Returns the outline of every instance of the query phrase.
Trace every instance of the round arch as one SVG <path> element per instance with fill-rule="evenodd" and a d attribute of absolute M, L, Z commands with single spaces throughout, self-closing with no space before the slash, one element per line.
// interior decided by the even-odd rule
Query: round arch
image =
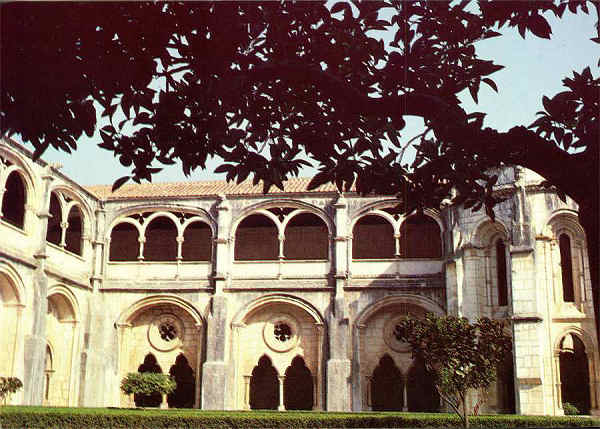
<path fill-rule="evenodd" d="M 357 328 L 362 325 L 367 321 L 375 314 L 387 306 L 403 304 L 408 304 L 417 306 L 437 315 L 442 315 L 446 313 L 439 305 L 429 298 L 417 295 L 409 294 L 401 294 L 399 295 L 387 296 L 371 304 L 360 312 L 356 319 L 355 328 Z"/>
<path fill-rule="evenodd" d="M 4 276 L 8 281 L 12 287 L 16 298 L 17 304 L 24 306 L 27 300 L 26 297 L 26 290 L 23 282 L 20 276 L 16 270 L 12 266 L 7 263 L 0 261 L 0 276 Z"/>
<path fill-rule="evenodd" d="M 141 299 L 132 304 L 119 315 L 115 323 L 115 327 L 121 325 L 125 325 L 132 321 L 139 313 L 153 306 L 164 304 L 169 304 L 177 307 L 187 312 L 192 318 L 198 327 L 206 325 L 203 317 L 193 304 L 184 299 L 172 294 L 160 294 L 147 297 Z"/>
<path fill-rule="evenodd" d="M 83 216 L 83 235 L 86 236 L 91 237 L 93 230 L 93 222 L 91 221 L 94 217 L 92 208 L 82 196 L 76 191 L 63 184 L 57 184 L 49 190 L 50 193 L 55 192 L 61 205 L 63 219 L 68 219 L 68 216 L 73 206 L 78 206 Z M 69 197 L 72 201 L 66 201 L 65 196 Z"/>
<path fill-rule="evenodd" d="M 38 201 L 38 192 L 35 180 L 36 176 L 26 161 L 24 157 L 14 151 L 11 151 L 1 145 L 0 146 L 0 156 L 12 163 L 12 165 L 3 171 L 0 171 L 0 182 L 2 185 L 12 171 L 16 171 L 20 172 L 26 188 L 27 199 L 26 200 L 26 204 L 33 207 L 33 203 Z"/>
<path fill-rule="evenodd" d="M 271 294 L 253 300 L 235 314 L 230 325 L 233 326 L 241 324 L 256 311 L 267 305 L 278 303 L 289 304 L 300 308 L 310 315 L 315 324 L 320 324 L 325 326 L 325 320 L 317 309 L 311 304 L 297 297 L 284 294 Z"/>
<path fill-rule="evenodd" d="M 597 346 L 595 338 L 584 330 L 578 327 L 574 326 L 569 326 L 562 330 L 555 338 L 553 344 L 553 350 L 558 351 L 560 350 L 560 344 L 564 337 L 568 334 L 576 334 L 583 343 L 586 349 L 590 354 L 595 355 L 597 352 L 598 346 Z"/>
<path fill-rule="evenodd" d="M 578 214 L 576 211 L 567 209 L 563 209 L 555 211 L 551 214 L 543 225 L 542 233 L 547 236 L 551 237 L 558 236 L 562 230 L 567 230 L 571 232 L 572 238 L 577 239 L 586 238 L 585 232 L 578 220 Z"/>
<path fill-rule="evenodd" d="M 70 305 L 73 315 L 72 322 L 79 322 L 81 317 L 80 309 L 77 298 L 69 288 L 63 285 L 58 284 L 53 286 L 48 289 L 47 298 L 49 299 L 55 295 L 59 295 Z"/>
<path fill-rule="evenodd" d="M 351 219 L 349 231 L 353 234 L 354 228 L 358 222 L 362 219 L 367 216 L 377 216 L 382 218 L 389 222 L 394 230 L 394 234 L 398 234 L 399 224 L 391 215 L 381 210 L 376 209 L 370 211 L 364 212 Z"/>
<path fill-rule="evenodd" d="M 476 225 L 469 240 L 471 244 L 477 247 L 485 247 L 490 245 L 492 239 L 497 235 L 501 235 L 505 240 L 509 240 L 510 237 L 508 231 L 509 231 L 503 221 L 497 218 L 494 222 L 486 218 L 482 218 Z"/>

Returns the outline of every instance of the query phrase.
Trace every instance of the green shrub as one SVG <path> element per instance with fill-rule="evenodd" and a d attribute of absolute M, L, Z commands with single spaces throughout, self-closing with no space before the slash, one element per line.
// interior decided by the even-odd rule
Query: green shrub
<path fill-rule="evenodd" d="M 130 373 L 122 380 L 120 388 L 121 388 L 122 392 L 128 395 L 135 394 L 150 395 L 154 393 L 168 394 L 174 391 L 176 387 L 176 382 L 169 375 L 158 373 L 147 373 Z"/>
<path fill-rule="evenodd" d="M 577 415 L 581 414 L 578 408 L 574 405 L 570 403 L 566 402 L 562 404 L 563 406 L 564 414 L 567 415 Z"/>
<path fill-rule="evenodd" d="M 23 387 L 23 385 L 20 379 L 16 377 L 0 377 L 0 402 L 5 404 L 11 394 L 15 393 Z"/>
<path fill-rule="evenodd" d="M 452 414 L 381 412 L 369 412 L 355 413 L 292 411 L 281 412 L 273 411 L 208 411 L 189 409 L 122 409 L 76 408 L 22 407 L 9 406 L 4 408 L 0 416 L 0 427 L 5 429 L 14 428 L 40 429 L 44 428 L 77 429 L 107 428 L 118 429 L 126 428 L 145 429 L 171 428 L 184 429 L 200 428 L 207 429 L 226 428 L 355 428 L 408 427 L 412 428 L 425 427 L 460 427 L 462 423 L 458 416 Z M 600 425 L 600 420 L 586 417 L 559 417 L 537 416 L 496 415 L 471 417 L 472 428 L 539 427 L 575 427 Z"/>

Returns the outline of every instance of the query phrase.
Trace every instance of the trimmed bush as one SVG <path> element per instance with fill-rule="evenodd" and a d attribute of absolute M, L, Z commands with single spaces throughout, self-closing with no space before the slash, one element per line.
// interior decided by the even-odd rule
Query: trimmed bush
<path fill-rule="evenodd" d="M 127 428 L 146 429 L 169 428 L 185 429 L 198 428 L 208 429 L 225 428 L 324 428 L 433 427 L 461 427 L 462 422 L 456 415 L 448 414 L 377 412 L 349 413 L 302 412 L 298 411 L 281 412 L 273 411 L 210 411 L 179 409 L 173 410 L 139 409 L 61 408 L 35 407 L 16 407 L 10 406 L 4 408 L 0 416 L 0 426 L 5 429 L 10 428 L 53 428 L 68 429 L 111 428 L 116 429 Z M 600 425 L 600 420 L 584 417 L 561 417 L 499 415 L 471 417 L 472 427 L 491 428 L 520 427 L 575 427 Z"/>
<path fill-rule="evenodd" d="M 567 402 L 562 404 L 563 406 L 564 414 L 567 415 L 577 415 L 581 414 L 578 408 L 574 405 L 570 403 Z"/>

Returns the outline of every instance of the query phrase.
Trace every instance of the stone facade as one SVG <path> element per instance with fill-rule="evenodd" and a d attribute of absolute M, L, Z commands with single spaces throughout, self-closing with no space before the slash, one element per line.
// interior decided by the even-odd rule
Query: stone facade
<path fill-rule="evenodd" d="M 483 214 L 448 205 L 442 212 L 427 211 L 421 216 L 397 213 L 398 200 L 338 193 L 330 184 L 308 192 L 306 179 L 293 179 L 284 190 L 264 196 L 256 186 L 219 183 L 128 185 L 112 195 L 109 187 L 82 187 L 11 141 L 0 141 L 0 234 L 0 321 L 4 329 L 0 339 L 0 374 L 20 377 L 25 388 L 11 398 L 11 403 L 74 406 L 130 406 L 131 399 L 121 394 L 118 386 L 124 374 L 152 367 L 180 378 L 187 391 L 168 403 L 207 409 L 294 408 L 354 411 L 377 409 L 427 410 L 440 408 L 421 363 L 413 361 L 407 348 L 392 335 L 396 320 L 403 314 L 447 313 L 474 319 L 483 316 L 506 320 L 514 348 L 499 371 L 498 382 L 486 393 L 485 412 L 562 415 L 562 402 L 574 402 L 589 413 L 599 413 L 600 371 L 584 233 L 577 221 L 577 207 L 539 186 L 540 177 L 517 167 L 503 169 L 495 191 L 506 199 L 497 207 L 495 223 Z"/>

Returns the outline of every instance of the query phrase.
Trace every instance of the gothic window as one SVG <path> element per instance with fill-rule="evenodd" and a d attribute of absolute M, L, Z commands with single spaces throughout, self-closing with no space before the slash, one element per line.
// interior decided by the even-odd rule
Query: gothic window
<path fill-rule="evenodd" d="M 297 260 L 319 259 L 323 260 L 328 258 L 328 251 L 329 243 L 327 227 L 321 218 L 314 214 L 308 213 L 302 213 L 293 217 L 287 225 L 285 230 L 284 253 L 286 259 Z"/>
<path fill-rule="evenodd" d="M 136 227 L 129 223 L 124 222 L 115 226 L 111 231 L 110 246 L 110 261 L 136 261 L 139 255 L 139 250 L 138 231 Z"/>
<path fill-rule="evenodd" d="M 194 372 L 184 354 L 180 353 L 177 357 L 174 365 L 172 365 L 169 371 L 170 376 L 175 380 L 177 385 L 175 390 L 167 396 L 167 401 L 170 408 L 191 408 L 194 406 L 195 396 L 195 379 Z"/>
<path fill-rule="evenodd" d="M 80 210 L 78 206 L 73 206 L 69 212 L 68 219 L 68 227 L 65 234 L 65 249 L 80 256 L 82 253 L 82 240 L 83 218 Z"/>
<path fill-rule="evenodd" d="M 56 193 L 52 192 L 51 194 L 50 201 L 49 212 L 50 216 L 48 220 L 48 225 L 46 239 L 47 241 L 56 245 L 60 245 L 62 238 L 62 229 L 61 225 L 62 221 L 62 210 L 60 202 Z"/>
<path fill-rule="evenodd" d="M 7 222 L 21 229 L 25 228 L 24 227 L 26 195 L 25 186 L 21 176 L 18 172 L 14 171 L 8 176 L 5 186 L 1 208 L 2 210 L 2 219 Z"/>
<path fill-rule="evenodd" d="M 210 227 L 206 223 L 199 221 L 195 221 L 188 225 L 184 231 L 183 236 L 184 240 L 182 244 L 182 259 L 185 261 L 210 261 L 212 256 L 212 232 Z"/>
<path fill-rule="evenodd" d="M 574 302 L 575 298 L 573 276 L 573 271 L 571 249 L 571 242 L 570 237 L 564 233 L 559 236 L 560 257 L 562 278 L 563 296 L 563 302 Z"/>
<path fill-rule="evenodd" d="M 313 407 L 314 394 L 313 387 L 313 378 L 310 370 L 306 365 L 304 359 L 297 355 L 292 361 L 290 366 L 285 370 L 284 391 L 284 405 L 286 410 L 311 410 Z"/>
<path fill-rule="evenodd" d="M 404 399 L 404 385 L 401 372 L 389 355 L 385 354 L 380 360 L 378 365 L 373 372 L 371 382 L 371 402 L 373 411 L 390 411 L 395 410 L 399 411 L 403 409 Z"/>
<path fill-rule="evenodd" d="M 353 229 L 352 248 L 352 255 L 353 259 L 372 259 L 395 258 L 395 244 L 394 231 L 392 225 L 383 217 L 376 215 L 366 215 L 358 220 Z"/>
<path fill-rule="evenodd" d="M 267 260 L 279 260 L 279 244 L 278 231 L 276 226 L 272 220 L 265 216 L 260 214 L 254 214 L 247 217 L 238 225 L 235 236 L 235 240 L 234 259 L 240 261 Z"/>
<path fill-rule="evenodd" d="M 145 231 L 144 256 L 144 260 L 149 261 L 175 261 L 177 256 L 177 229 L 172 220 L 164 216 L 160 216 L 155 218 L 150 222 Z"/>
<path fill-rule="evenodd" d="M 497 281 L 498 303 L 499 306 L 504 306 L 508 305 L 508 287 L 507 274 L 506 251 L 506 247 L 503 240 L 500 237 L 496 242 L 495 248 L 496 252 L 496 277 Z"/>
<path fill-rule="evenodd" d="M 438 412 L 440 407 L 440 398 L 435 388 L 434 377 L 426 368 L 423 362 L 417 358 L 409 371 L 407 379 L 407 405 L 408 411 L 417 412 Z"/>
<path fill-rule="evenodd" d="M 155 393 L 150 395 L 134 394 L 134 400 L 136 407 L 157 407 L 161 404 L 162 400 L 162 395 L 159 393 Z M 156 358 L 152 353 L 148 353 L 145 357 L 143 362 L 138 368 L 138 373 L 162 373 L 162 369 L 158 363 Z"/>
<path fill-rule="evenodd" d="M 428 216 L 424 215 L 414 215 L 407 218 L 403 223 L 400 229 L 400 255 L 404 258 L 440 258 L 442 254 L 441 234 L 439 226 L 435 220 Z"/>
<path fill-rule="evenodd" d="M 279 404 L 279 381 L 276 369 L 272 365 L 271 360 L 264 354 L 259 360 L 258 365 L 254 367 L 250 380 L 250 394 L 249 401 L 251 409 L 277 409 Z"/>

